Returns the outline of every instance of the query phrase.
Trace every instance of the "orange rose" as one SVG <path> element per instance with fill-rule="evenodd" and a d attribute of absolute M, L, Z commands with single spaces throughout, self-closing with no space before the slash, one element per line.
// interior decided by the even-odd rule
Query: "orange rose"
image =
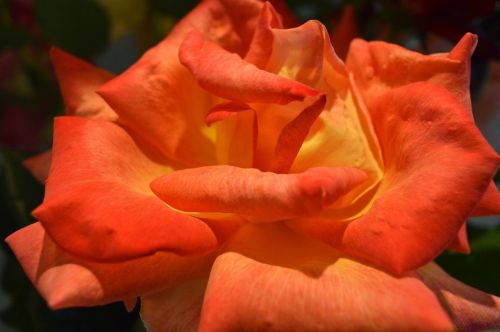
<path fill-rule="evenodd" d="M 125 73 L 115 77 L 55 48 L 52 55 L 68 114 L 55 120 L 54 141 L 44 203 L 32 213 L 40 222 L 20 230 L 7 239 L 31 280 L 53 309 L 96 305 L 122 300 L 130 308 L 140 296 L 142 318 L 150 331 L 265 331 L 416 330 L 431 331 L 483 329 L 500 326 L 499 298 L 474 290 L 450 277 L 431 261 L 449 246 L 468 251 L 464 222 L 468 216 L 500 213 L 499 196 L 491 181 L 500 160 L 473 124 L 468 90 L 470 57 L 477 38 L 468 33 L 450 53 L 425 56 L 388 43 L 356 40 L 351 44 L 345 65 L 335 54 L 324 26 L 315 20 L 290 30 L 282 27 L 294 23 L 281 2 L 275 1 L 283 11 L 280 16 L 270 4 L 254 0 L 206 0 L 193 10 L 164 41 L 149 51 Z M 50 154 L 26 162 L 43 179 Z"/>

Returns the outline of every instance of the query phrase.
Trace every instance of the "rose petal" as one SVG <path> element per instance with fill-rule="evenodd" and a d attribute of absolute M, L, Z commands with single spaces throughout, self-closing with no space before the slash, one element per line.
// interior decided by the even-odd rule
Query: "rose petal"
<path fill-rule="evenodd" d="M 459 331 L 482 331 L 500 328 L 500 298 L 483 292 L 468 286 L 451 277 L 445 272 L 435 263 L 431 263 L 419 269 L 418 273 L 423 277 L 425 282 L 436 292 L 443 306 L 447 308 Z"/>
<path fill-rule="evenodd" d="M 337 222 L 330 220 L 303 220 L 289 225 L 295 229 L 315 236 L 347 252 L 399 273 L 415 269 L 430 261 L 448 246 L 481 197 L 499 164 L 499 157 L 484 140 L 469 116 L 451 94 L 439 86 L 427 83 L 415 83 L 391 91 L 380 97 L 372 109 L 372 119 L 382 148 L 385 165 L 385 175 L 374 203 L 366 215 L 352 222 Z"/>
<path fill-rule="evenodd" d="M 92 262 L 75 257 L 65 252 L 48 236 L 40 223 L 35 223 L 12 234 L 6 240 L 18 259 L 27 275 L 52 309 L 58 309 L 79 306 L 93 306 L 133 298 L 149 292 L 156 292 L 169 287 L 174 287 L 181 283 L 207 275 L 213 259 L 210 255 L 183 257 L 163 252 L 150 256 L 118 263 L 106 264 Z"/>
<path fill-rule="evenodd" d="M 261 221 L 273 221 L 298 216 L 311 215 L 328 205 L 366 179 L 364 172 L 350 168 L 313 168 L 303 173 L 297 174 L 279 174 L 267 172 L 262 172 L 256 169 L 246 169 L 224 165 L 186 169 L 167 174 L 154 180 L 151 184 L 151 188 L 160 198 L 173 207 L 184 211 L 203 212 L 224 212 L 233 213 Z"/>
<path fill-rule="evenodd" d="M 45 183 L 48 176 L 49 171 L 51 164 L 52 157 L 52 153 L 51 149 L 26 159 L 21 163 L 32 173 L 34 177 L 38 179 L 40 182 Z"/>
<path fill-rule="evenodd" d="M 114 75 L 104 70 L 82 60 L 55 47 L 51 48 L 51 59 L 55 69 L 61 92 L 64 101 L 66 113 L 70 115 L 76 115 L 92 117 L 113 121 L 117 120 L 117 115 L 99 95 L 95 91 L 101 86 L 113 78 Z"/>
<path fill-rule="evenodd" d="M 261 69 L 265 69 L 273 50 L 274 35 L 272 31 L 273 28 L 283 28 L 281 20 L 278 13 L 277 13 L 269 2 L 265 2 L 259 17 L 252 40 L 250 44 L 249 49 L 244 58 L 245 61 L 253 64 Z"/>
<path fill-rule="evenodd" d="M 348 68 L 353 73 L 357 84 L 369 109 L 377 97 L 394 88 L 415 82 L 429 82 L 443 87 L 455 96 L 462 104 L 465 111 L 470 111 L 469 82 L 470 78 L 469 67 L 470 56 L 474 49 L 478 37 L 469 33 L 464 36 L 462 40 L 453 51 L 451 57 L 447 55 L 425 55 L 411 51 L 399 46 L 379 41 L 372 42 L 356 39 L 351 44 L 346 62 Z"/>
<path fill-rule="evenodd" d="M 206 288 L 207 279 L 201 279 L 189 282 L 165 291 L 141 297 L 141 317 L 148 331 L 154 332 L 169 331 L 195 332 L 198 331 L 198 327 L 205 288 Z"/>
<path fill-rule="evenodd" d="M 345 59 L 348 53 L 349 48 L 351 41 L 360 36 L 358 29 L 358 24 L 355 15 L 354 8 L 350 5 L 346 5 L 343 10 L 340 19 L 334 28 L 331 34 L 331 39 L 337 53 L 341 59 Z"/>
<path fill-rule="evenodd" d="M 189 69 L 200 85 L 211 93 L 220 97 L 241 102 L 256 102 L 285 104 L 296 100 L 300 101 L 309 96 L 317 96 L 318 92 L 303 84 L 295 82 L 259 69 L 253 65 L 244 61 L 237 54 L 228 52 L 216 44 L 207 40 L 200 32 L 193 30 L 186 38 L 180 48 L 179 56 L 182 63 Z"/>
<path fill-rule="evenodd" d="M 494 182 L 491 181 L 486 191 L 476 207 L 472 213 L 473 216 L 481 216 L 500 215 L 500 194 Z"/>
<path fill-rule="evenodd" d="M 395 277 L 382 271 L 341 256 L 338 252 L 319 243 L 292 233 L 280 224 L 244 228 L 226 248 L 230 251 L 221 255 L 216 259 L 210 275 L 201 314 L 200 331 L 357 331 L 372 330 L 451 331 L 453 327 L 445 311 L 432 291 L 413 273 L 400 278 Z"/>
<path fill-rule="evenodd" d="M 455 251 L 460 253 L 469 254 L 471 251 L 468 239 L 466 223 L 464 222 L 459 231 L 458 234 L 448 247 L 449 250 Z"/>
<path fill-rule="evenodd" d="M 171 170 L 163 161 L 152 159 L 154 155 L 136 144 L 124 129 L 110 122 L 73 117 L 56 118 L 55 124 L 52 167 L 46 185 L 46 193 L 44 203 L 34 211 L 33 215 L 40 220 L 51 237 L 65 250 L 77 256 L 97 261 L 110 261 L 123 260 L 152 254 L 160 250 L 173 251 L 179 253 L 190 253 L 204 251 L 216 245 L 216 238 L 208 226 L 198 219 L 179 214 L 170 209 L 149 190 L 149 182 L 157 176 Z"/>

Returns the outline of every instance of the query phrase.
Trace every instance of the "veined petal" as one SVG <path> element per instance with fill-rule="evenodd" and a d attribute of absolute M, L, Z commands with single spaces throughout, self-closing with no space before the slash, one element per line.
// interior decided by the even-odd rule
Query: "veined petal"
<path fill-rule="evenodd" d="M 491 330 L 500 328 L 500 298 L 483 292 L 466 285 L 451 277 L 436 264 L 432 263 L 421 268 L 417 271 L 423 278 L 425 283 L 437 294 L 442 304 L 448 311 L 459 331 L 480 331 Z"/>
<path fill-rule="evenodd" d="M 271 224 L 244 228 L 235 236 L 234 241 L 227 246 L 228 251 L 217 258 L 211 271 L 201 313 L 200 332 L 225 331 L 348 331 L 381 330 L 453 331 L 453 325 L 433 292 L 413 273 L 398 278 L 377 269 L 350 259 L 316 241 L 299 236 L 280 224 Z"/>
<path fill-rule="evenodd" d="M 152 254 L 162 250 L 184 253 L 203 252 L 215 246 L 217 242 L 214 234 L 205 223 L 195 218 L 177 213 L 170 209 L 149 190 L 149 182 L 159 175 L 172 170 L 164 160 L 159 159 L 151 152 L 138 145 L 121 126 L 106 121 L 92 120 L 76 117 L 63 117 L 56 119 L 51 170 L 46 185 L 46 192 L 43 204 L 34 211 L 33 215 L 41 221 L 47 231 L 57 244 L 65 250 L 77 256 L 97 261 L 119 261 Z"/>
<path fill-rule="evenodd" d="M 147 293 L 159 291 L 207 275 L 214 258 L 210 255 L 182 257 L 174 254 L 161 252 L 154 255 L 132 260 L 117 263 L 105 264 L 88 261 L 71 255 L 63 250 L 48 236 L 40 223 L 35 223 L 20 230 L 9 236 L 6 240 L 21 264 L 26 274 L 52 309 L 58 309 L 79 306 L 93 306 L 133 298 Z"/>
<path fill-rule="evenodd" d="M 163 200 L 171 206 L 182 211 L 193 212 L 220 212 L 233 213 L 259 221 L 272 221 L 290 218 L 296 216 L 309 216 L 316 213 L 359 184 L 366 179 L 364 173 L 358 170 L 350 168 L 313 168 L 299 174 L 279 174 L 260 171 L 256 169 L 244 169 L 232 166 L 220 165 L 180 170 L 155 179 L 151 184 L 152 190 Z"/>
<path fill-rule="evenodd" d="M 104 70 L 82 60 L 55 47 L 51 48 L 51 59 L 54 66 L 65 106 L 66 114 L 93 117 L 113 121 L 117 120 L 117 115 L 109 106 L 95 91 L 101 86 L 113 78 L 114 75 Z"/>
<path fill-rule="evenodd" d="M 349 253 L 383 266 L 397 273 L 412 270 L 429 262 L 448 246 L 483 194 L 500 162 L 499 156 L 490 148 L 458 101 L 449 92 L 438 86 L 427 83 L 414 83 L 391 91 L 380 97 L 372 107 L 372 117 L 382 150 L 385 164 L 385 174 L 374 203 L 366 215 L 351 222 L 337 222 L 330 220 L 304 220 L 289 224 L 293 228 L 315 236 Z"/>

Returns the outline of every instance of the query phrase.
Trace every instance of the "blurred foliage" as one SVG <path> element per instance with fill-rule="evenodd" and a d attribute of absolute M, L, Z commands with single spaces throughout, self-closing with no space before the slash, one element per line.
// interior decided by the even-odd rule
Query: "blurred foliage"
<path fill-rule="evenodd" d="M 133 62 L 148 48 L 160 41 L 177 22 L 197 4 L 196 0 L 173 1 L 163 0 L 0 0 L 0 210 L 1 220 L 0 233 L 3 238 L 33 221 L 30 213 L 43 199 L 43 186 L 35 180 L 21 164 L 22 160 L 50 147 L 52 134 L 52 117 L 62 113 L 63 107 L 49 59 L 49 46 L 54 45 L 118 73 Z M 479 44 L 472 61 L 471 87 L 473 99 L 478 99 L 490 73 L 491 62 L 500 60 L 500 6 L 495 6 L 495 1 L 441 0 L 428 1 L 408 0 L 287 0 L 288 4 L 300 20 L 319 19 L 331 30 L 337 25 L 346 5 L 353 6 L 358 25 L 360 36 L 366 39 L 382 39 L 425 53 L 438 51 L 436 45 L 441 43 L 447 51 L 467 30 L 479 34 Z M 120 331 L 144 332 L 144 328 L 138 317 L 138 307 L 129 315 L 121 303 L 98 307 L 50 311 L 30 283 L 6 245 L 2 244 L 0 255 L 0 281 L 4 292 L 0 292 L 0 330 L 5 331 L 53 332 Z M 470 223 L 469 232 L 471 240 L 472 254 L 467 256 L 450 253 L 444 254 L 436 260 L 453 276 L 473 286 L 492 293 L 500 294 L 500 231 L 493 220 L 488 227 L 474 221 Z"/>

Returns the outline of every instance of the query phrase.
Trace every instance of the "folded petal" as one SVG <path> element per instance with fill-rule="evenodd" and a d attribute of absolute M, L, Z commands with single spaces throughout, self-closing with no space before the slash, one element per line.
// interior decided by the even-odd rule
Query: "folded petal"
<path fill-rule="evenodd" d="M 455 237 L 451 243 L 448 248 L 450 250 L 455 251 L 460 253 L 469 254 L 471 251 L 468 239 L 467 231 L 466 222 L 464 222 L 459 231 L 457 236 Z"/>
<path fill-rule="evenodd" d="M 224 165 L 179 170 L 155 179 L 151 184 L 151 188 L 160 198 L 173 207 L 184 211 L 203 212 L 224 212 L 233 213 L 261 221 L 271 221 L 289 218 L 295 216 L 309 216 L 319 211 L 366 179 L 364 172 L 350 168 L 312 168 L 303 173 L 295 174 L 280 174 L 265 172 L 255 169 L 246 169 Z"/>
<path fill-rule="evenodd" d="M 47 179 L 50 167 L 51 166 L 52 154 L 51 150 L 46 151 L 29 158 L 23 160 L 23 164 L 33 175 L 37 179 L 41 182 L 44 183 Z"/>
<path fill-rule="evenodd" d="M 92 117 L 113 121 L 117 120 L 117 115 L 109 106 L 95 91 L 101 86 L 113 78 L 114 75 L 104 70 L 82 60 L 55 47 L 51 48 L 51 58 L 57 77 L 64 102 L 66 113 L 70 115 L 76 115 Z"/>
<path fill-rule="evenodd" d="M 61 117 L 55 121 L 52 167 L 46 185 L 46 192 L 43 204 L 34 211 L 33 215 L 41 221 L 47 231 L 60 247 L 74 255 L 97 261 L 113 261 L 129 259 L 152 254 L 161 250 L 173 251 L 179 253 L 189 253 L 206 251 L 216 244 L 216 237 L 205 223 L 195 218 L 176 213 L 168 207 L 149 190 L 149 182 L 160 174 L 164 174 L 172 169 L 150 151 L 139 145 L 119 126 L 111 122 L 73 117 Z"/>
<path fill-rule="evenodd" d="M 245 54 L 253 34 L 263 2 L 244 0 L 226 1 L 210 0 L 202 2 L 177 25 L 165 40 L 150 50 L 135 64 L 125 72 L 99 89 L 99 93 L 110 104 L 120 117 L 120 122 L 132 130 L 134 134 L 169 157 L 185 164 L 195 166 L 214 164 L 216 158 L 212 140 L 213 130 L 205 126 L 206 112 L 213 106 L 211 97 L 200 88 L 189 72 L 178 60 L 179 46 L 187 34 L 194 29 L 206 32 L 207 37 L 231 52 Z"/>
<path fill-rule="evenodd" d="M 483 292 L 466 285 L 451 277 L 436 264 L 432 263 L 419 269 L 418 272 L 423 278 L 425 283 L 434 290 L 443 305 L 449 312 L 459 331 L 480 331 L 491 330 L 500 328 L 500 298 Z"/>
<path fill-rule="evenodd" d="M 88 261 L 71 255 L 63 250 L 48 236 L 40 223 L 35 223 L 12 234 L 6 240 L 21 264 L 26 274 L 52 309 L 58 309 L 79 306 L 93 306 L 133 298 L 151 292 L 157 292 L 200 277 L 207 275 L 213 260 L 211 255 L 182 257 L 169 253 L 161 252 L 151 256 L 117 263 L 105 264 Z"/>
<path fill-rule="evenodd" d="M 153 332 L 172 331 L 193 332 L 197 332 L 200 318 L 201 308 L 203 301 L 204 292 L 206 287 L 207 278 L 188 282 L 171 289 L 141 297 L 141 317 L 148 331 Z"/>
<path fill-rule="evenodd" d="M 292 81 L 257 68 L 257 67 L 245 61 L 237 53 L 231 53 L 214 43 L 208 40 L 199 32 L 194 29 L 186 38 L 181 46 L 179 54 L 180 60 L 191 72 L 200 85 L 209 92 L 220 97 L 241 102 L 254 102 L 286 104 L 292 101 L 302 100 L 309 96 L 314 96 L 320 93 L 301 83 Z"/>
<path fill-rule="evenodd" d="M 397 273 L 412 270 L 429 262 L 448 246 L 480 199 L 500 162 L 499 156 L 490 148 L 458 101 L 445 89 L 429 83 L 414 83 L 391 91 L 380 97 L 373 106 L 372 119 L 382 149 L 385 166 L 385 175 L 373 204 L 364 216 L 351 222 L 336 222 L 332 220 L 302 220 L 290 225 L 295 229 L 315 236 L 349 253 L 383 266 Z"/>
<path fill-rule="evenodd" d="M 210 274 L 201 314 L 200 331 L 358 331 L 371 330 L 452 331 L 453 327 L 449 318 L 436 297 L 414 273 L 398 278 L 377 269 L 342 256 L 337 252 L 318 242 L 294 234 L 281 225 L 273 224 L 243 229 L 227 247 L 228 251 L 217 258 Z"/>
<path fill-rule="evenodd" d="M 491 181 L 486 191 L 482 197 L 478 204 L 472 213 L 473 216 L 483 216 L 496 215 L 500 215 L 500 194 L 495 184 L 495 182 Z"/>

